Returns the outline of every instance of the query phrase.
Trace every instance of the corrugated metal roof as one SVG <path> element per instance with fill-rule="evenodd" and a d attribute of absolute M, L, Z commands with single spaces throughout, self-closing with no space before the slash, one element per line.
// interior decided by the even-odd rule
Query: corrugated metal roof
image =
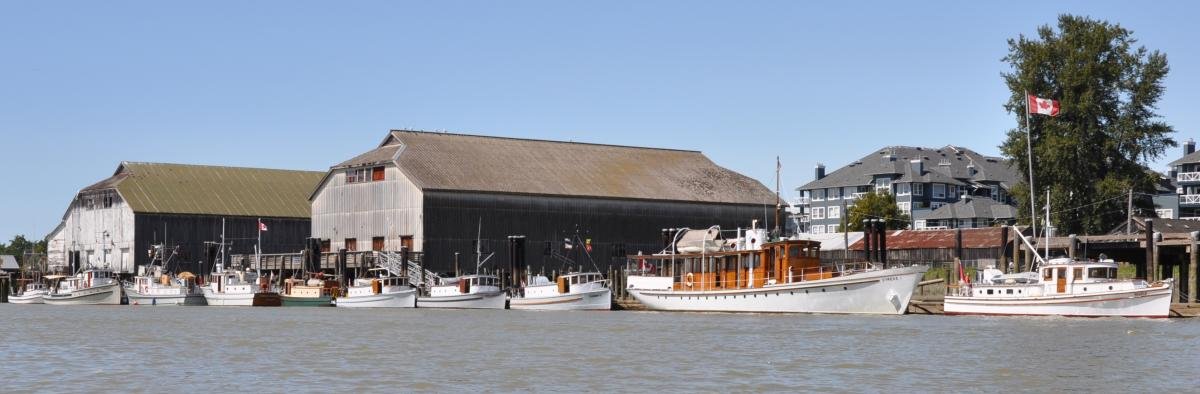
<path fill-rule="evenodd" d="M 17 261 L 14 256 L 10 255 L 0 255 L 0 270 L 19 270 L 20 268 Z"/>
<path fill-rule="evenodd" d="M 306 197 L 325 173 L 321 172 L 157 163 L 123 162 L 113 176 L 82 190 L 116 189 L 134 212 L 292 218 L 307 218 L 311 216 L 311 205 Z"/>
<path fill-rule="evenodd" d="M 775 204 L 776 195 L 758 181 L 716 165 L 700 152 L 568 142 L 536 140 L 403 130 L 394 130 L 380 148 L 360 156 L 384 155 L 389 144 L 399 142 L 401 151 L 396 163 L 409 179 L 422 189 L 591 197 L 747 204 Z"/>
<path fill-rule="evenodd" d="M 988 219 L 1011 219 L 1015 217 L 1015 212 L 1012 206 L 998 202 L 990 198 L 984 197 L 972 196 L 970 197 L 961 199 L 954 203 L 941 206 L 922 218 L 928 220 L 959 219 L 973 219 L 977 218 Z"/>
<path fill-rule="evenodd" d="M 897 230 L 889 233 L 886 242 L 887 249 L 892 250 L 919 249 L 955 249 L 957 229 L 948 229 L 946 230 Z M 995 248 L 1000 246 L 1001 234 L 1006 228 L 998 227 L 988 228 L 962 229 L 963 239 L 963 249 Z M 864 242 L 860 240 L 852 244 L 851 250 L 863 250 Z"/>

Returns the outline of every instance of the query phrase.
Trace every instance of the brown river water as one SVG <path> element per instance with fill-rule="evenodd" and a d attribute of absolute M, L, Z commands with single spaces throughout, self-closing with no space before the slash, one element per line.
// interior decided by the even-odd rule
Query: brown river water
<path fill-rule="evenodd" d="M 911 316 L 858 316 L 605 312 L 452 311 L 442 310 L 350 310 L 330 308 L 263 308 L 0 305 L 0 392 L 319 392 L 326 393 L 430 391 L 443 392 L 677 392 L 688 391 L 715 392 L 1037 392 L 1060 391 L 1101 392 L 1200 392 L 1200 319 L 1103 319 Z"/>

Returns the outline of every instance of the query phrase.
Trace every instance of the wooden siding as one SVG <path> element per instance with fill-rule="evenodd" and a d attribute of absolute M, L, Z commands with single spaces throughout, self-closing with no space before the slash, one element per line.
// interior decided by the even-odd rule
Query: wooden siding
<path fill-rule="evenodd" d="M 315 194 L 312 203 L 312 233 L 314 237 L 330 240 L 331 250 L 335 251 L 345 247 L 345 239 L 356 238 L 359 248 L 369 248 L 374 237 L 385 237 L 384 250 L 400 250 L 402 236 L 412 236 L 415 240 L 415 251 L 420 251 L 423 236 L 421 222 L 423 201 L 421 191 L 408 181 L 394 165 L 387 165 L 385 171 L 385 180 L 346 184 L 345 169 L 335 169 Z"/>
<path fill-rule="evenodd" d="M 77 252 L 81 264 L 101 267 L 106 264 L 118 272 L 127 273 L 134 272 L 135 241 L 134 222 L 134 214 L 122 197 L 114 189 L 106 189 L 78 193 L 68 209 L 63 231 L 61 247 L 65 255 L 71 255 Z M 105 196 L 114 199 L 111 208 L 105 208 L 103 202 Z M 83 202 L 87 197 L 94 200 L 93 208 L 87 208 Z"/>
<path fill-rule="evenodd" d="M 150 262 L 149 252 L 155 243 L 180 246 L 179 253 L 172 261 L 173 268 L 200 274 L 211 271 L 215 250 L 206 250 L 205 242 L 217 242 L 221 241 L 222 223 L 224 218 L 226 243 L 229 247 L 227 254 L 253 254 L 257 239 L 257 218 L 245 217 L 226 217 L 203 215 L 137 214 L 134 221 L 136 226 L 136 265 L 144 265 Z M 311 222 L 307 219 L 285 218 L 261 218 L 262 222 L 267 225 L 268 231 L 261 233 L 263 253 L 294 253 L 303 250 L 311 229 Z"/>
<path fill-rule="evenodd" d="M 555 249 L 561 249 L 563 238 L 572 237 L 578 227 L 584 238 L 592 239 L 593 249 L 592 256 L 601 271 L 625 264 L 624 254 L 653 253 L 662 250 L 661 229 L 677 227 L 706 228 L 712 225 L 721 225 L 724 230 L 734 230 L 739 227 L 748 228 L 752 220 L 758 219 L 761 225 L 764 215 L 773 215 L 772 208 L 744 205 L 607 199 L 455 192 L 425 191 L 423 252 L 427 267 L 438 272 L 453 272 L 455 251 L 460 253 L 460 270 L 474 270 L 474 245 L 478 223 L 482 221 L 483 254 L 495 252 L 495 257 L 485 266 L 488 270 L 507 269 L 510 263 L 507 244 L 509 235 L 525 235 L 525 260 L 532 272 L 563 271 L 564 264 L 543 253 L 547 242 Z M 580 257 L 573 265 L 591 269 L 590 264 Z"/>

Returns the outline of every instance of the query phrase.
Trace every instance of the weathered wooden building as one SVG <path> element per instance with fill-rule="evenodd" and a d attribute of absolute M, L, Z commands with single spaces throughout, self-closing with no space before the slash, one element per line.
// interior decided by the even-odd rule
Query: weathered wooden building
<path fill-rule="evenodd" d="M 310 230 L 310 214 L 307 196 L 324 173 L 319 172 L 155 163 L 122 162 L 112 176 L 83 189 L 74 197 L 59 226 L 48 238 L 49 256 L 62 255 L 72 270 L 82 266 L 110 267 L 121 273 L 136 273 L 136 267 L 150 262 L 153 244 L 162 244 L 178 251 L 173 258 L 182 268 L 202 272 L 210 267 L 201 263 L 214 253 L 204 243 L 220 240 L 223 221 L 227 240 L 233 253 L 252 253 L 256 241 L 259 218 L 267 225 L 267 231 L 261 234 L 264 253 L 294 252 L 303 249 Z"/>
<path fill-rule="evenodd" d="M 332 167 L 312 195 L 313 235 L 329 250 L 399 250 L 404 246 L 423 253 L 426 267 L 439 272 L 453 273 L 457 252 L 460 270 L 474 270 L 476 233 L 481 237 L 483 254 L 496 253 L 486 269 L 505 269 L 512 261 L 510 255 L 523 260 L 531 270 L 563 270 L 568 264 L 591 265 L 578 251 L 588 246 L 575 247 L 576 257 L 565 260 L 553 257 L 564 248 L 564 239 L 577 237 L 585 243 L 591 242 L 591 259 L 602 269 L 621 260 L 623 255 L 661 251 L 663 228 L 721 226 L 727 230 L 773 221 L 777 196 L 758 181 L 716 165 L 700 152 L 692 151 L 397 130 L 391 131 L 378 147 Z"/>

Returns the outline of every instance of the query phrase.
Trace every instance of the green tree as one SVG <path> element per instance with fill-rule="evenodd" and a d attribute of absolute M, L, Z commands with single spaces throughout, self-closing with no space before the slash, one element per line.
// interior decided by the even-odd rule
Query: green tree
<path fill-rule="evenodd" d="M 1052 221 L 1060 234 L 1105 232 L 1121 222 L 1125 214 L 1123 196 L 1130 190 L 1152 193 L 1155 175 L 1146 170 L 1146 164 L 1160 157 L 1177 143 L 1168 135 L 1175 131 L 1153 111 L 1164 91 L 1162 82 L 1169 70 L 1166 54 L 1136 46 L 1131 31 L 1112 23 L 1071 15 L 1060 15 L 1056 29 L 1046 25 L 1039 27 L 1036 37 L 1021 36 L 1009 40 L 1009 54 L 1002 59 L 1012 68 L 1003 77 L 1011 93 L 1005 108 L 1016 116 L 1018 128 L 1010 130 L 1000 149 L 1025 175 L 1029 169 L 1025 125 L 1026 93 L 1061 101 L 1058 117 L 1031 115 L 1034 182 L 1040 211 L 1044 204 L 1046 189 L 1051 192 Z M 1021 222 L 1028 224 L 1030 216 L 1030 190 L 1026 180 L 1010 190 L 1019 203 Z"/>
<path fill-rule="evenodd" d="M 863 231 L 863 221 L 867 219 L 886 219 L 888 229 L 906 229 L 911 221 L 909 216 L 899 209 L 894 196 L 885 191 L 879 193 L 869 192 L 858 199 L 847 210 L 847 225 L 848 231 Z"/>
<path fill-rule="evenodd" d="M 46 249 L 46 243 L 44 240 L 34 241 L 30 241 L 23 235 L 16 235 L 8 244 L 0 243 L 0 255 L 13 255 L 19 262 L 24 263 L 23 259 L 26 252 L 35 253 L 45 253 Z"/>

